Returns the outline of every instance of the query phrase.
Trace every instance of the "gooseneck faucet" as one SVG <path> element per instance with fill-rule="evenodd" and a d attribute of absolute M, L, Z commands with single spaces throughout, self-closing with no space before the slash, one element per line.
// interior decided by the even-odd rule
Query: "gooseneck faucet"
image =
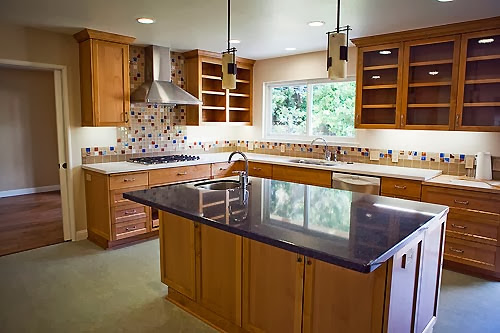
<path fill-rule="evenodd" d="M 228 163 L 231 163 L 232 158 L 235 154 L 239 154 L 244 158 L 245 162 L 245 171 L 235 171 L 232 173 L 237 173 L 239 174 L 239 178 L 240 188 L 245 190 L 248 184 L 248 167 L 249 169 L 248 163 L 248 159 L 246 155 L 243 152 L 239 151 L 235 151 L 230 154 L 228 161 Z"/>
<path fill-rule="evenodd" d="M 331 159 L 332 151 L 331 153 L 328 149 L 328 145 L 326 140 L 322 137 L 318 137 L 312 141 L 310 145 L 313 146 L 316 141 L 321 140 L 324 142 L 325 146 L 324 151 L 325 149 L 325 160 L 326 160 L 330 161 Z M 337 161 L 337 155 L 335 151 L 335 161 Z"/>

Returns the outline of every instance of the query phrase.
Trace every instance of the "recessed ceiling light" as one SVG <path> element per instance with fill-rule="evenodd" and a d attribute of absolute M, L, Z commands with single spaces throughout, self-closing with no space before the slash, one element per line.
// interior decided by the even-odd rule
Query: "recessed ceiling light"
<path fill-rule="evenodd" d="M 494 39 L 492 38 L 486 38 L 478 40 L 478 43 L 481 44 L 488 44 L 494 42 Z"/>
<path fill-rule="evenodd" d="M 294 47 L 288 47 L 284 49 L 287 51 L 293 51 L 297 49 Z"/>
<path fill-rule="evenodd" d="M 379 79 L 382 77 L 379 75 L 374 75 L 373 74 L 372 79 Z"/>
<path fill-rule="evenodd" d="M 326 23 L 323 21 L 312 21 L 308 22 L 308 25 L 312 27 L 317 27 L 322 26 Z"/>
<path fill-rule="evenodd" d="M 454 0 L 436 0 L 439 2 L 451 2 Z"/>
<path fill-rule="evenodd" d="M 392 52 L 389 50 L 382 50 L 378 52 L 380 53 L 378 54 L 385 55 L 390 55 Z"/>
<path fill-rule="evenodd" d="M 138 23 L 145 24 L 150 24 L 155 23 L 155 20 L 151 18 L 149 18 L 141 17 L 136 19 Z"/>
<path fill-rule="evenodd" d="M 430 75 L 434 76 L 439 74 L 439 72 L 437 71 L 430 71 L 429 74 Z"/>
<path fill-rule="evenodd" d="M 237 39 L 231 39 L 228 41 L 232 44 L 237 44 L 241 43 L 241 41 Z"/>

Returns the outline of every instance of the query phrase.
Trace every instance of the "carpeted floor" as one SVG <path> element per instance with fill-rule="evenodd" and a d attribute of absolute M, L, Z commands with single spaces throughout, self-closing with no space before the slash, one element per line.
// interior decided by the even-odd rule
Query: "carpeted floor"
<path fill-rule="evenodd" d="M 159 256 L 158 239 L 117 250 L 104 251 L 87 241 L 60 244 L 6 256 L 0 258 L 0 332 L 6 332 L 198 332 L 216 332 L 208 326 L 163 299 L 168 289 L 159 280 Z M 490 282 L 451 272 L 444 271 L 439 317 L 434 333 L 500 332 L 500 283 Z"/>

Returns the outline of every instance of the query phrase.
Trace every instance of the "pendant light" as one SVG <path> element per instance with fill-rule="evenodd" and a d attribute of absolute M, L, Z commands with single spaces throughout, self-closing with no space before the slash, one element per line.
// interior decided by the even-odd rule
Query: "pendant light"
<path fill-rule="evenodd" d="M 337 1 L 337 25 L 336 30 L 327 33 L 328 38 L 327 57 L 327 63 L 328 79 L 341 79 L 347 77 L 348 45 L 348 39 L 349 31 L 352 30 L 349 25 L 341 27 L 340 24 L 340 0 Z"/>
<path fill-rule="evenodd" d="M 227 6 L 228 10 L 228 14 L 227 18 L 228 22 L 228 26 L 227 33 L 228 33 L 227 40 L 227 50 L 222 53 L 222 89 L 236 89 L 236 74 L 237 70 L 236 59 L 236 48 L 231 47 L 231 42 L 230 29 L 231 23 L 230 19 L 231 9 L 230 4 L 231 0 L 228 0 L 228 4 Z"/>

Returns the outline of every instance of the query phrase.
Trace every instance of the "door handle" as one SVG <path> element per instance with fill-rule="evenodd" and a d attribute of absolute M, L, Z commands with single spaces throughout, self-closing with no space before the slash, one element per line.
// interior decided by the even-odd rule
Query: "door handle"
<path fill-rule="evenodd" d="M 61 165 L 62 164 L 58 164 L 58 165 L 59 170 L 62 166 L 63 169 L 67 169 L 67 163 L 65 162 Z"/>

